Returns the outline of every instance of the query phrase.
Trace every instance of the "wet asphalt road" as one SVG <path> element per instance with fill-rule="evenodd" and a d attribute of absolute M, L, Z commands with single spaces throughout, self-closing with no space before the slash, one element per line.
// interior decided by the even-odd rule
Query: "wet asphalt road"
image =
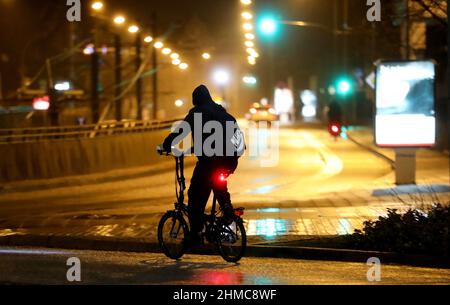
<path fill-rule="evenodd" d="M 354 228 L 359 228 L 365 220 L 377 217 L 386 210 L 384 206 L 370 205 L 357 191 L 392 171 L 389 164 L 347 140 L 334 141 L 322 127 L 301 129 L 281 129 L 275 141 L 266 131 L 262 131 L 255 137 L 257 141 L 249 142 L 249 155 L 242 158 L 237 173 L 229 178 L 229 187 L 234 205 L 246 207 L 247 230 L 250 236 L 311 235 L 331 235 L 352 233 Z M 32 191 L 0 193 L 0 235 L 16 234 L 49 234 L 133 237 L 152 239 L 155 226 L 164 212 L 172 207 L 174 197 L 173 170 L 169 169 L 154 175 L 110 182 Z M 279 150 L 270 156 L 264 152 L 255 157 L 254 150 L 268 149 L 279 143 Z M 186 168 L 187 184 L 191 175 L 192 167 Z"/>
<path fill-rule="evenodd" d="M 382 284 L 386 285 L 395 284 L 450 284 L 450 270 L 387 265 L 381 265 L 381 282 L 368 282 L 366 274 L 369 268 L 366 264 L 344 262 L 257 258 L 245 258 L 238 264 L 230 264 L 225 262 L 218 256 L 209 256 L 187 255 L 178 261 L 173 261 L 160 254 L 136 254 L 116 252 L 74 251 L 53 249 L 25 248 L 0 248 L 0 283 L 15 284 L 74 284 L 67 281 L 66 275 L 69 268 L 66 264 L 69 258 L 76 257 L 80 259 L 81 265 L 81 282 L 76 284 L 131 284 L 206 285 L 239 285 L 243 284 L 256 285 L 303 284 L 346 284 L 367 285 Z"/>

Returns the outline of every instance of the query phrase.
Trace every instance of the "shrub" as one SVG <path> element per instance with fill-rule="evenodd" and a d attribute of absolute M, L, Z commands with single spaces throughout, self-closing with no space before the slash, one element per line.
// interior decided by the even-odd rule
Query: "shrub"
<path fill-rule="evenodd" d="M 400 214 L 397 210 L 389 209 L 387 217 L 380 217 L 375 221 L 366 221 L 362 230 L 356 230 L 354 234 L 349 236 L 349 241 L 352 247 L 369 250 L 386 251 L 408 254 L 419 254 L 436 255 L 449 257 L 450 232 L 450 206 L 444 206 L 437 204 L 425 211 L 418 209 L 409 209 L 405 214 Z"/>

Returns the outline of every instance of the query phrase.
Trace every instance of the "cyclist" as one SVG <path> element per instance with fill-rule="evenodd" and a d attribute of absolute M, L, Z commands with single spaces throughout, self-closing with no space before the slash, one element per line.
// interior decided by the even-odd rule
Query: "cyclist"
<path fill-rule="evenodd" d="M 238 159 L 245 149 L 244 139 L 241 132 L 237 126 L 236 119 L 231 115 L 221 106 L 214 102 L 206 86 L 202 85 L 194 90 L 192 96 L 193 107 L 183 121 L 189 124 L 190 129 L 195 147 L 194 152 L 198 159 L 193 174 L 188 192 L 188 213 L 191 230 L 190 242 L 192 246 L 201 244 L 203 240 L 202 236 L 204 211 L 211 192 L 213 190 L 226 220 L 231 220 L 234 215 L 234 211 L 226 183 L 218 183 L 217 174 L 222 173 L 233 174 L 238 165 Z M 222 143 L 214 143 L 214 148 L 222 147 L 221 153 L 212 155 L 205 152 L 205 140 L 213 134 L 211 128 L 204 128 L 206 124 L 213 121 L 219 123 L 222 128 Z M 178 132 L 173 132 L 164 140 L 163 149 L 169 152 L 183 139 L 179 138 L 183 131 L 179 130 Z M 231 123 L 234 129 L 231 137 L 226 132 L 227 126 Z M 227 146 L 231 144 L 234 147 L 232 155 L 227 154 Z M 196 149 L 201 146 L 200 151 Z M 211 130 L 207 132 L 205 130 Z"/>

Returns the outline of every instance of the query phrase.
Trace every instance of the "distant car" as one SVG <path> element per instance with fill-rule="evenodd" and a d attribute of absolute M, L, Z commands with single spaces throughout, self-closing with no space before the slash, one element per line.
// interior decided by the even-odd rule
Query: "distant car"
<path fill-rule="evenodd" d="M 275 110 L 274 108 L 273 108 L 269 105 L 262 105 L 258 103 L 255 103 L 246 115 L 246 119 L 250 121 L 259 122 L 263 121 L 272 122 L 277 121 L 279 120 L 279 116 Z"/>

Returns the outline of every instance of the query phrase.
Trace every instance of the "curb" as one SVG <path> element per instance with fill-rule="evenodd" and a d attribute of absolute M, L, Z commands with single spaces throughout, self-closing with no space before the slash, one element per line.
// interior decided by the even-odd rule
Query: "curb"
<path fill-rule="evenodd" d="M 369 258 L 374 257 L 379 258 L 382 263 L 434 268 L 450 268 L 450 261 L 443 257 L 437 257 L 421 255 L 406 255 L 388 252 L 369 251 L 311 247 L 274 246 L 260 245 L 248 245 L 245 256 L 250 257 L 296 259 L 349 262 L 360 263 L 366 263 Z M 0 246 L 19 247 L 34 247 L 57 248 L 76 250 L 110 251 L 144 253 L 146 252 L 155 253 L 161 253 L 158 243 L 135 239 L 91 238 L 60 236 L 18 235 L 0 237 Z M 213 245 L 207 245 L 207 246 L 189 251 L 187 253 L 202 255 L 218 255 L 217 251 Z"/>
<path fill-rule="evenodd" d="M 374 154 L 378 157 L 388 162 L 393 170 L 395 169 L 395 160 L 393 160 L 372 147 L 368 145 L 363 144 L 357 140 L 352 136 L 351 136 L 349 132 L 347 132 L 347 138 L 354 143 L 359 146 L 365 149 Z"/>

